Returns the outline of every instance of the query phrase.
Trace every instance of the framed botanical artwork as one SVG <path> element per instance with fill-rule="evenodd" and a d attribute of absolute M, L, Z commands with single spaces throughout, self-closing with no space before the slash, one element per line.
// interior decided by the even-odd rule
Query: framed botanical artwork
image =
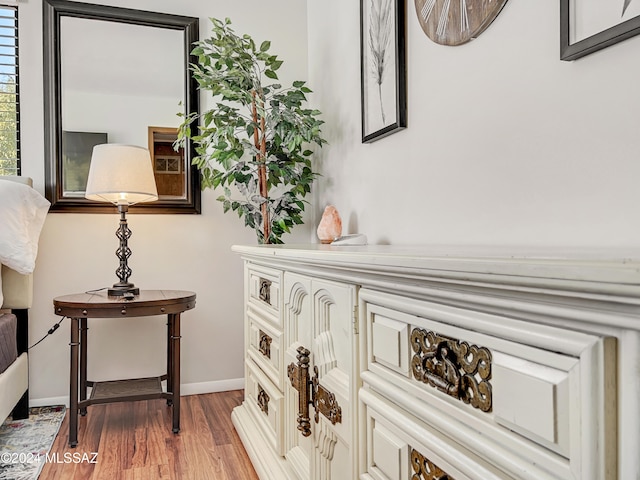
<path fill-rule="evenodd" d="M 367 143 L 377 140 L 406 127 L 406 70 L 405 47 L 405 0 L 361 0 L 361 103 L 362 125 L 362 142 Z"/>
<path fill-rule="evenodd" d="M 640 0 L 561 0 L 561 60 L 574 60 L 624 40 L 640 33 Z"/>

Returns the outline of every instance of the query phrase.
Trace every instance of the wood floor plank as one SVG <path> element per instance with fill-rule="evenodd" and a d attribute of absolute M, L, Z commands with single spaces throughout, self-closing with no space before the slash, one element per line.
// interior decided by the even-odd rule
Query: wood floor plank
<path fill-rule="evenodd" d="M 98 463 L 91 478 L 98 480 L 108 480 L 121 476 L 128 462 L 126 456 L 129 452 L 127 447 L 128 441 L 128 433 L 125 428 L 123 417 L 125 404 L 121 403 L 118 404 L 106 404 L 105 420 L 102 431 L 98 451 Z M 84 449 L 84 447 L 80 442 L 76 448 Z M 91 415 L 91 407 L 88 414 Z"/>
<path fill-rule="evenodd" d="M 41 474 L 39 478 L 45 479 L 47 478 L 65 480 L 73 480 L 75 473 L 75 464 L 67 465 L 56 462 L 48 462 L 43 467 Z M 51 457 L 55 457 L 57 455 L 63 455 L 66 450 L 68 443 L 68 425 L 69 419 L 67 413 L 60 427 L 58 434 L 50 451 Z"/>
<path fill-rule="evenodd" d="M 216 445 L 227 445 L 231 443 L 231 435 L 235 432 L 230 421 L 230 416 L 223 413 L 228 410 L 219 397 L 215 397 L 210 401 L 205 402 L 203 406 L 206 422 L 211 432 Z"/>
<path fill-rule="evenodd" d="M 191 467 L 197 465 L 206 466 L 206 468 L 196 468 L 198 478 L 202 480 L 226 480 L 224 465 L 220 456 L 220 452 L 212 442 L 201 443 L 196 435 L 192 435 L 188 433 L 183 436 L 183 441 L 185 446 L 186 458 L 187 464 Z"/>
<path fill-rule="evenodd" d="M 172 479 L 177 479 L 182 478 L 188 472 L 188 466 L 186 462 L 186 453 L 181 435 L 167 435 L 165 438 L 165 443 L 168 459 L 168 465 L 170 473 Z"/>
<path fill-rule="evenodd" d="M 81 463 L 48 463 L 44 467 L 38 480 L 159 480 L 180 480 L 184 479 L 205 480 L 259 480 L 230 420 L 231 410 L 242 402 L 243 391 L 233 391 L 210 394 L 181 397 L 181 432 L 174 435 L 171 430 L 171 407 L 167 407 L 165 399 L 89 406 L 87 416 L 79 418 L 78 446 L 74 449 L 68 448 L 68 412 L 50 453 L 63 459 L 65 453 L 82 455 L 98 451 L 97 464 Z"/>
<path fill-rule="evenodd" d="M 147 404 L 147 411 L 146 446 L 146 454 L 145 465 L 161 467 L 163 466 L 168 467 L 168 458 L 166 450 L 165 440 L 166 436 L 172 434 L 165 429 L 167 425 L 165 416 L 168 409 L 165 401 L 160 400 L 145 402 L 137 402 L 138 404 L 143 405 Z"/>
<path fill-rule="evenodd" d="M 79 441 L 82 442 L 83 448 L 82 453 L 86 453 L 93 457 L 93 454 L 98 452 L 101 434 L 103 427 L 106 409 L 104 405 L 100 405 L 101 408 L 92 409 L 92 417 L 90 422 L 87 415 L 79 417 Z M 95 469 L 97 464 L 91 463 L 92 457 L 89 462 L 82 462 L 75 465 L 74 473 L 79 478 L 91 478 Z M 75 453 L 76 449 L 72 449 L 68 447 L 68 441 L 65 444 L 65 452 Z M 67 433 L 65 438 L 69 438 Z"/>
<path fill-rule="evenodd" d="M 257 478 L 255 471 L 243 447 L 242 447 L 233 443 L 220 447 L 220 448 L 224 465 L 225 465 L 226 478 L 229 480 L 241 480 Z M 234 459 L 243 458 L 243 461 L 238 461 Z"/>

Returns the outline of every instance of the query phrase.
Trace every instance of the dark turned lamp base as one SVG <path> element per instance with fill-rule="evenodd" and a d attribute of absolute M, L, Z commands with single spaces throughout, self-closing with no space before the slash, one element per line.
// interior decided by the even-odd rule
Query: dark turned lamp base
<path fill-rule="evenodd" d="M 119 227 L 116 234 L 120 241 L 116 254 L 119 260 L 119 266 L 116 273 L 120 281 L 114 284 L 108 291 L 108 296 L 124 297 L 131 299 L 139 295 L 140 289 L 128 280 L 132 272 L 128 264 L 128 259 L 132 253 L 128 245 L 128 240 L 131 236 L 131 231 L 128 227 L 126 216 L 128 209 L 128 205 L 124 204 L 118 204 L 118 210 L 120 214 L 120 220 Z"/>
<path fill-rule="evenodd" d="M 132 284 L 122 285 L 118 284 L 114 284 L 112 288 L 108 289 L 108 296 L 136 296 L 140 294 L 140 289 Z"/>

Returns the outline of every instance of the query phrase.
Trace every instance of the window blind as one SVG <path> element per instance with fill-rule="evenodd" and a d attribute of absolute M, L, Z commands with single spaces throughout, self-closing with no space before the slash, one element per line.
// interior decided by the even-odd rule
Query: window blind
<path fill-rule="evenodd" d="M 18 14 L 17 7 L 8 5 L 4 1 L 0 6 L 0 175 L 21 175 L 20 154 L 19 86 L 18 81 L 19 76 L 18 57 Z"/>

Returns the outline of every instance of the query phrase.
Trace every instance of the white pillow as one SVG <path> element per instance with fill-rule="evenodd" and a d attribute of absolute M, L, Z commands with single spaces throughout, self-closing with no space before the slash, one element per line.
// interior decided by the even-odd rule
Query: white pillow
<path fill-rule="evenodd" d="M 32 188 L 26 185 L 6 180 L 0 180 L 0 262 L 21 274 L 30 274 L 34 271 L 38 247 L 38 241 L 50 204 L 42 195 Z"/>

